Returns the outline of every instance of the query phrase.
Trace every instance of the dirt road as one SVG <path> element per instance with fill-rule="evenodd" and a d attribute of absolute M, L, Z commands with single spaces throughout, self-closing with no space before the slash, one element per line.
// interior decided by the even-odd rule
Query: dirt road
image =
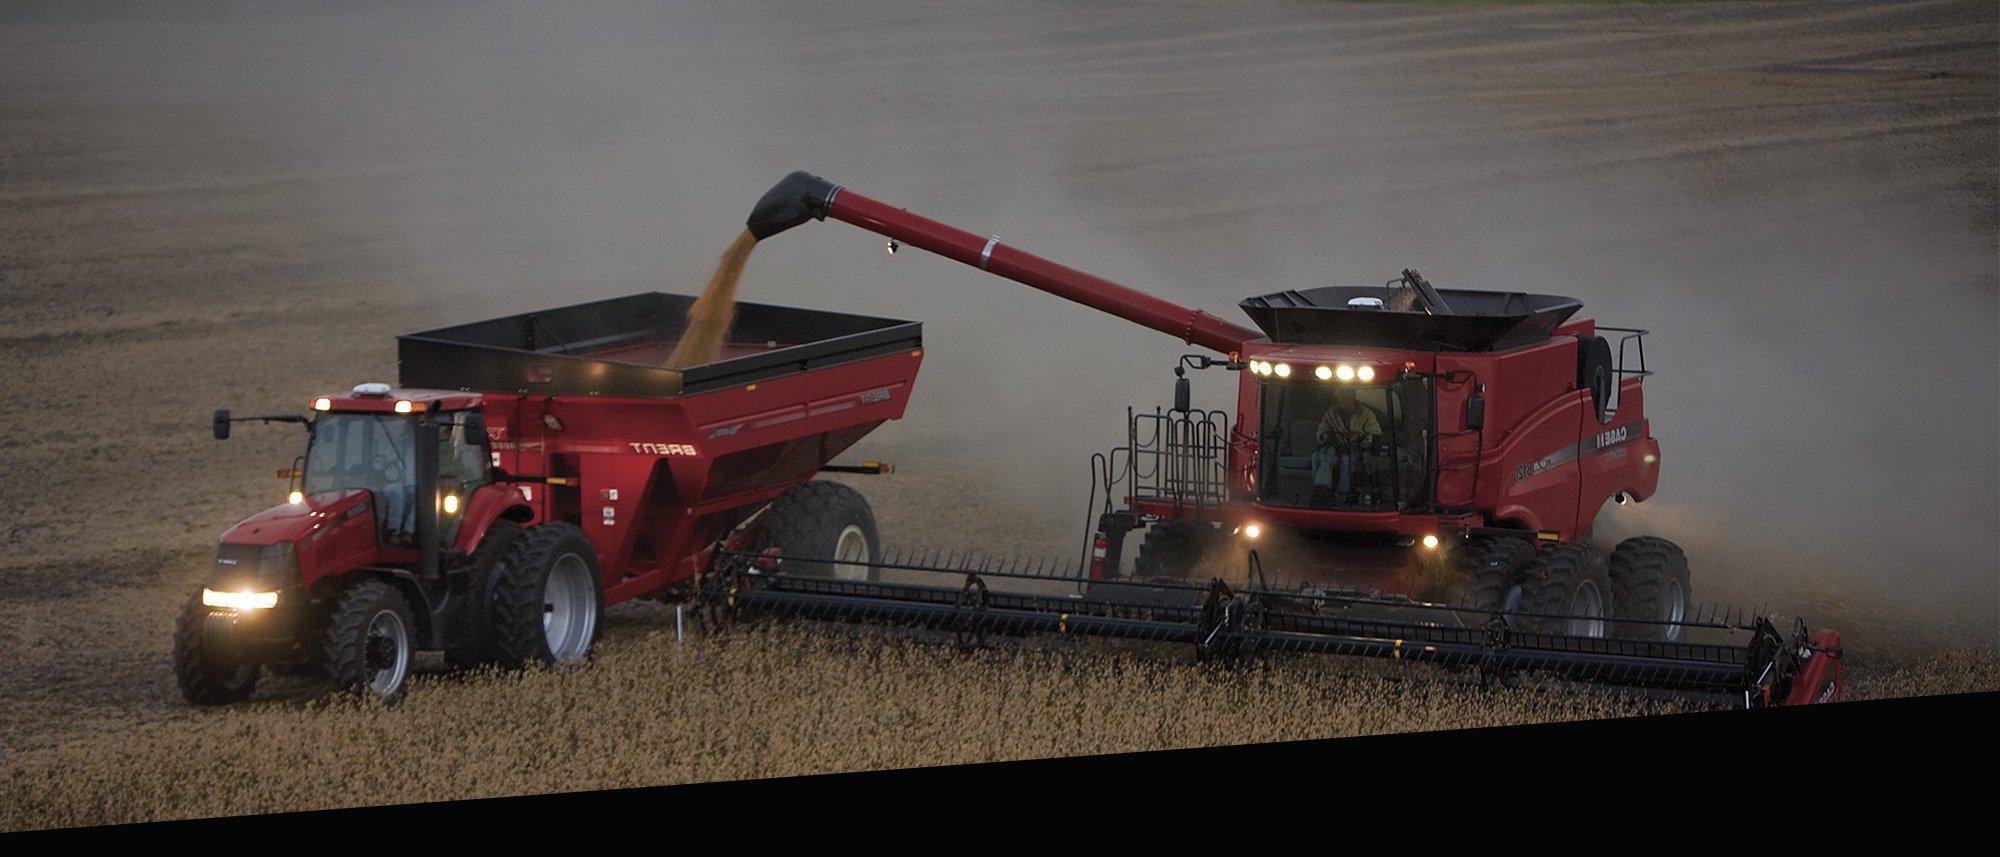
<path fill-rule="evenodd" d="M 0 15 L 0 435 L 0 728 L 6 795 L 57 780 L 77 798 L 8 819 L 4 826 L 238 809 L 219 789 L 205 802 L 167 802 L 175 739 L 214 743 L 231 729 L 285 736 L 302 715 L 296 696 L 225 716 L 189 713 L 174 694 L 166 656 L 171 617 L 224 526 L 279 497 L 272 473 L 301 448 L 293 427 L 248 428 L 221 445 L 206 437 L 208 410 L 297 411 L 311 393 L 394 377 L 393 334 L 473 317 L 650 289 L 695 292 L 759 191 L 795 167 L 1231 319 L 1239 297 L 1284 287 L 1381 281 L 1412 265 L 1440 284 L 1578 294 L 1604 323 L 1649 327 L 1649 410 L 1667 451 L 1661 493 L 1598 533 L 1656 530 L 1688 545 L 1702 597 L 1759 602 L 1849 630 L 1865 695 L 1999 687 L 2000 575 L 1988 542 L 2000 524 L 1996 351 L 2000 12 L 1989 2 L 1520 6 L 1195 2 L 873 4 L 800 2 L 539 6 L 358 4 L 289 11 L 221 5 L 10 4 Z M 869 235 L 825 225 L 768 242 L 749 263 L 743 297 L 925 320 L 930 357 L 911 414 L 857 451 L 899 463 L 898 475 L 864 482 L 892 542 L 1070 551 L 1081 529 L 1088 454 L 1117 442 L 1124 405 L 1164 401 L 1179 344 L 924 254 L 885 255 Z M 767 764 L 623 771 L 619 784 L 895 763 L 817 750 Z M 605 669 L 653 657 L 655 612 L 614 612 Z M 135 728 L 147 735 L 144 785 L 101 776 Z M 304 779 L 362 775 L 273 750 L 244 764 L 292 765 Z M 1163 745 L 1228 737 L 1127 724 Z M 466 794 L 568 786 L 528 773 Z M 914 746 L 886 714 L 862 743 Z M 1264 737 L 1334 734 L 1325 720 L 1299 720 Z M 1201 377 L 1196 397 L 1220 401 L 1230 384 Z M 1969 653 L 1908 664 L 1931 644 Z M 996 742 L 951 759 L 1024 752 Z M 1554 696 L 1565 717 L 1604 713 Z M 925 682 L 986 682 L 941 669 Z"/>

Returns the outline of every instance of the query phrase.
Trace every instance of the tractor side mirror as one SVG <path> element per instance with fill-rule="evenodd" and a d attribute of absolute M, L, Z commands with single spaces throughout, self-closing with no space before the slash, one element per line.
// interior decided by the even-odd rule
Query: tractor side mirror
<path fill-rule="evenodd" d="M 1470 429 L 1483 429 L 1485 400 L 1482 393 L 1475 393 L 1467 399 L 1465 424 Z"/>
<path fill-rule="evenodd" d="M 227 409 L 219 409 L 214 411 L 212 429 L 213 435 L 216 440 L 225 440 L 230 437 L 231 425 L 231 412 Z"/>
<path fill-rule="evenodd" d="M 464 415 L 464 436 L 467 443 L 483 448 L 490 447 L 490 439 L 487 433 L 486 425 L 482 414 L 474 412 Z"/>
<path fill-rule="evenodd" d="M 1183 376 L 1176 379 L 1174 391 L 1174 405 L 1173 410 L 1184 413 L 1191 412 L 1191 384 L 1187 377 Z"/>

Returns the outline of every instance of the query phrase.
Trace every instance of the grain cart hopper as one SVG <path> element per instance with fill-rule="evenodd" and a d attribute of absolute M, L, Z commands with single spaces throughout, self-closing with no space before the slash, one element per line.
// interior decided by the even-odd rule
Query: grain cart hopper
<path fill-rule="evenodd" d="M 834 218 L 938 254 L 1103 311 L 1205 349 L 1179 361 L 1173 408 L 1129 416 L 1127 446 L 1100 459 L 1104 500 L 1088 555 L 1069 594 L 1048 595 L 1046 569 L 976 562 L 875 561 L 878 581 L 807 578 L 764 555 L 728 550 L 715 553 L 719 585 L 736 608 L 949 627 L 966 634 L 1026 630 L 1195 642 L 1206 653 L 1280 649 L 1351 653 L 1477 665 L 1489 673 L 1531 668 L 1622 684 L 1719 693 L 1752 705 L 1831 699 L 1839 694 L 1838 635 L 1751 617 L 1694 612 L 1685 555 L 1675 544 L 1653 535 L 1629 539 L 1602 553 L 1585 539 L 1605 503 L 1643 501 L 1655 491 L 1661 452 L 1644 411 L 1643 331 L 1604 327 L 1577 317 L 1577 299 L 1539 293 L 1438 289 L 1410 269 L 1383 286 L 1321 287 L 1256 296 L 1240 302 L 1255 330 L 1104 280 L 798 172 L 773 187 L 752 210 L 749 231 L 761 239 L 814 219 Z M 1188 368 L 1237 372 L 1234 413 L 1190 407 Z M 1036 593 L 1001 591 L 1000 582 L 1017 577 L 1044 578 Z M 1133 529 L 1144 535 L 1130 570 L 1121 561 L 1123 542 Z"/>
<path fill-rule="evenodd" d="M 307 416 L 213 417 L 218 440 L 242 420 L 296 422 L 307 427 L 306 451 L 281 476 L 290 480 L 289 499 L 225 531 L 209 578 L 187 603 L 175 633 L 175 669 L 184 696 L 201 705 L 241 700 L 252 692 L 263 668 L 322 675 L 335 685 L 393 699 L 402 691 L 417 651 L 438 650 L 451 665 L 569 663 L 585 658 L 596 636 L 601 607 L 641 596 L 672 598 L 689 593 L 711 547 L 734 530 L 736 546 L 841 559 L 803 572 L 829 574 L 870 560 L 879 547 L 867 503 L 849 487 L 812 478 L 871 429 L 903 414 L 921 358 L 920 326 L 915 322 L 743 303 L 719 360 L 678 370 L 660 368 L 684 329 L 690 297 L 652 292 L 399 336 L 400 385 L 368 384 L 311 399 Z"/>

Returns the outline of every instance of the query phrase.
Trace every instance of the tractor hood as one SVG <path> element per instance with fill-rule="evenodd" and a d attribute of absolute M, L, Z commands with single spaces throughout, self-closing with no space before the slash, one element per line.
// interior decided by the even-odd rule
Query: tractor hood
<path fill-rule="evenodd" d="M 243 520 L 223 533 L 220 541 L 226 545 L 267 545 L 285 542 L 297 543 L 309 538 L 324 527 L 344 519 L 344 513 L 370 500 L 370 492 L 362 489 L 344 489 L 305 496 L 300 504 L 282 504 L 272 507 Z"/>

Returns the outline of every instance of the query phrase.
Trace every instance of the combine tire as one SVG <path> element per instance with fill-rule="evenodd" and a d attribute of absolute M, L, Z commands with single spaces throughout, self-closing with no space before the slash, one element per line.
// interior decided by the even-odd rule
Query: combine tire
<path fill-rule="evenodd" d="M 1147 530 L 1134 561 L 1134 576 L 1141 579 L 1164 578 L 1179 580 L 1191 578 L 1194 571 L 1204 559 L 1215 538 L 1215 527 L 1205 524 L 1171 520 L 1154 523 Z"/>
<path fill-rule="evenodd" d="M 462 596 L 472 601 L 471 608 L 465 615 L 470 627 L 458 644 L 446 647 L 445 656 L 448 664 L 455 669 L 470 669 L 490 663 L 493 659 L 493 632 L 492 605 L 498 569 L 523 535 L 524 530 L 512 520 L 500 519 L 491 523 L 471 557 L 466 591 Z"/>
<path fill-rule="evenodd" d="M 413 614 L 402 594 L 387 582 L 370 578 L 352 584 L 339 594 L 328 619 L 323 642 L 323 662 L 328 678 L 337 692 L 364 694 L 394 704 L 404 693 L 414 660 L 416 629 Z"/>
<path fill-rule="evenodd" d="M 1456 548 L 1451 559 L 1457 592 L 1453 604 L 1486 611 L 1518 609 L 1522 591 L 1523 571 L 1535 554 L 1535 544 L 1527 538 L 1497 537 L 1470 537 Z"/>
<path fill-rule="evenodd" d="M 1689 604 L 1690 578 L 1686 557 L 1681 548 L 1668 540 L 1651 536 L 1640 536 L 1620 542 L 1614 549 L 1609 561 L 1609 577 L 1617 618 L 1627 620 L 1684 622 Z M 1621 623 L 1618 629 L 1620 636 L 1632 639 L 1674 642 L 1681 638 L 1683 629 L 1679 625 L 1659 624 Z"/>
<path fill-rule="evenodd" d="M 790 489 L 772 502 L 756 523 L 751 545 L 759 551 L 776 547 L 784 573 L 864 582 L 875 580 L 876 570 L 870 564 L 879 554 L 879 542 L 874 516 L 864 496 L 846 484 L 816 479 Z"/>
<path fill-rule="evenodd" d="M 254 690 L 261 672 L 261 664 L 240 659 L 209 640 L 205 628 L 210 610 L 201 603 L 201 592 L 197 588 L 177 620 L 174 638 L 174 664 L 177 683 L 184 698 L 191 704 L 209 706 L 238 702 L 248 698 Z"/>
<path fill-rule="evenodd" d="M 1578 361 L 1578 388 L 1590 391 L 1598 422 L 1608 422 L 1610 405 L 1616 378 L 1613 370 L 1611 348 L 1603 337 L 1593 336 L 1579 340 Z"/>
<path fill-rule="evenodd" d="M 568 665 L 586 658 L 598 634 L 602 600 L 600 567 L 591 543 L 577 526 L 562 521 L 533 526 L 514 544 L 495 570 L 492 610 L 494 659 L 507 668 L 518 669 L 531 663 Z"/>
<path fill-rule="evenodd" d="M 1523 617 L 1523 625 L 1527 630 L 1599 638 L 1606 636 L 1611 594 L 1605 558 L 1583 542 L 1567 542 L 1543 550 L 1525 568 L 1520 610 L 1530 614 L 1543 614 Z M 1564 618 L 1548 618 L 1551 613 Z"/>

